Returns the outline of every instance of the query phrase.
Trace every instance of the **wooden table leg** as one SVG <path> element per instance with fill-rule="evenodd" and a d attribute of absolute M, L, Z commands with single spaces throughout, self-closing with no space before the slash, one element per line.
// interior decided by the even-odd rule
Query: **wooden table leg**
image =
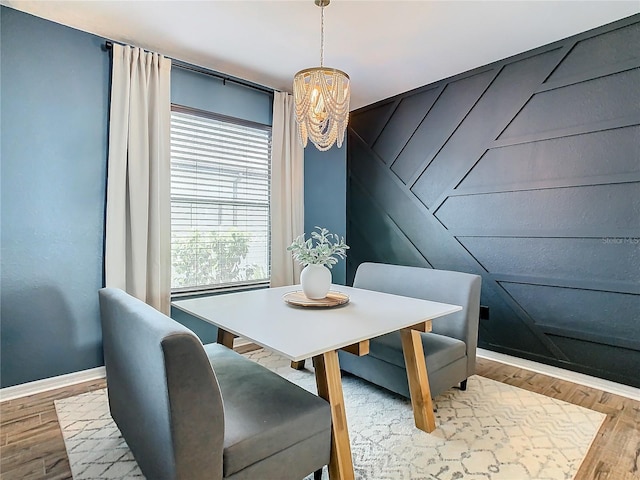
<path fill-rule="evenodd" d="M 300 361 L 291 361 L 291 365 L 290 363 L 291 368 L 297 370 L 301 370 L 305 368 L 305 361 L 304 359 Z"/>
<path fill-rule="evenodd" d="M 234 340 L 237 336 L 229 332 L 218 327 L 217 339 L 217 343 L 224 345 L 228 348 L 233 350 Z"/>
<path fill-rule="evenodd" d="M 332 440 L 329 470 L 329 479 L 334 480 L 354 480 L 354 472 L 346 415 L 337 351 L 330 351 L 313 358 L 318 394 L 330 403 L 332 419 Z"/>
<path fill-rule="evenodd" d="M 416 427 L 426 432 L 433 432 L 436 428 L 433 407 L 424 354 L 420 332 L 412 329 L 402 329 L 401 332 L 402 343 L 413 410 L 415 423 Z"/>

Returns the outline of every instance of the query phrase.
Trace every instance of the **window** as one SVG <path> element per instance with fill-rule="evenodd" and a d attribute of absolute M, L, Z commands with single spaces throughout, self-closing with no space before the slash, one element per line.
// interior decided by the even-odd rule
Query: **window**
<path fill-rule="evenodd" d="M 173 293 L 187 292 L 268 282 L 270 274 L 269 257 L 270 230 L 269 219 L 270 166 L 271 150 L 271 127 L 173 105 L 171 120 L 171 284 Z"/>

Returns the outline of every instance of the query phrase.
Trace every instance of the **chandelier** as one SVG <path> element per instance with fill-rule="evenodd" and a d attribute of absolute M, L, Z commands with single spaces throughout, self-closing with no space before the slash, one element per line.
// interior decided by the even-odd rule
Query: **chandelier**
<path fill-rule="evenodd" d="M 330 0 L 315 0 L 315 4 L 321 8 L 321 33 L 320 66 L 299 71 L 294 77 L 294 83 L 293 87 L 295 104 L 295 112 L 299 137 L 301 144 L 306 147 L 308 139 L 321 151 L 325 151 L 332 147 L 335 142 L 339 148 L 343 142 L 349 114 L 350 86 L 349 76 L 341 70 L 324 67 L 324 7 L 330 4 Z"/>

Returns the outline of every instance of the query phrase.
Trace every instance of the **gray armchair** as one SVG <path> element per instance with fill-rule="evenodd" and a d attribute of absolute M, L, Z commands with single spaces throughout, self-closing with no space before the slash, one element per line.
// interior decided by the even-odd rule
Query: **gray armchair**
<path fill-rule="evenodd" d="M 353 286 L 365 289 L 458 305 L 463 307 L 462 311 L 434 320 L 432 333 L 421 333 L 432 398 L 456 385 L 465 390 L 467 378 L 475 373 L 475 368 L 480 302 L 481 277 L 473 274 L 424 268 L 372 263 L 363 263 L 357 269 Z M 342 351 L 338 352 L 341 369 L 406 397 L 410 397 L 400 333 L 394 332 L 371 340 L 369 354 L 361 357 Z"/>
<path fill-rule="evenodd" d="M 109 403 L 111 414 L 146 478 L 157 480 L 232 480 L 264 479 L 299 480 L 314 471 L 318 477 L 323 466 L 329 463 L 331 439 L 331 415 L 328 403 L 258 364 L 219 344 L 203 345 L 193 332 L 144 303 L 117 289 L 102 289 L 99 293 Z"/>

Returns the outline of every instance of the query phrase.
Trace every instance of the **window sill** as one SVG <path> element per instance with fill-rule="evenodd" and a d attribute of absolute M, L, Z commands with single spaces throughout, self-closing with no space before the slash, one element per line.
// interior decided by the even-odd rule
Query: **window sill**
<path fill-rule="evenodd" d="M 265 288 L 269 288 L 271 282 L 267 281 L 260 282 L 250 283 L 238 285 L 224 285 L 217 287 L 198 288 L 188 289 L 180 289 L 172 290 L 171 295 L 171 300 L 187 297 L 193 297 L 224 294 Z"/>

